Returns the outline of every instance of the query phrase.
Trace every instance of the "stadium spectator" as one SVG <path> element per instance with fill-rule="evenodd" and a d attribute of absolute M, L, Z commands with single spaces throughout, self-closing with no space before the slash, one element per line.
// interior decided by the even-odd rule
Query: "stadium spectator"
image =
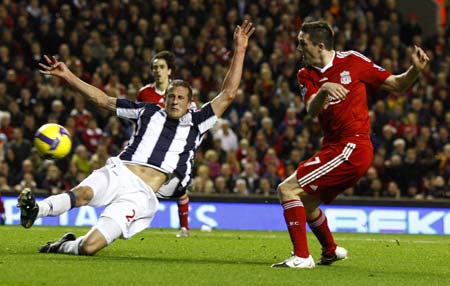
<path fill-rule="evenodd" d="M 235 186 L 233 192 L 238 195 L 241 196 L 248 196 L 250 193 L 245 179 L 241 178 L 238 178 L 236 181 Z"/>
<path fill-rule="evenodd" d="M 129 137 L 126 129 L 121 123 L 120 119 L 115 116 L 111 116 L 108 121 L 107 125 L 105 127 L 104 135 L 105 145 L 108 146 L 108 154 L 117 154 L 122 148 Z"/>
<path fill-rule="evenodd" d="M 11 126 L 15 127 L 19 127 L 22 125 L 24 118 L 24 112 L 22 112 L 21 108 L 19 105 L 18 100 L 12 100 L 8 105 L 8 111 L 10 112 L 11 118 Z"/>
<path fill-rule="evenodd" d="M 250 147 L 249 144 L 249 140 L 245 138 L 241 138 L 239 142 L 239 147 L 237 151 L 236 152 L 236 158 L 238 161 L 240 165 L 240 166 L 245 167 L 246 158 L 249 152 Z"/>
<path fill-rule="evenodd" d="M 99 145 L 101 144 L 103 136 L 103 132 L 102 131 L 98 126 L 97 120 L 94 118 L 90 118 L 86 127 L 82 133 L 82 142 L 84 146 L 86 146 L 87 150 L 91 153 L 95 153 Z"/>
<path fill-rule="evenodd" d="M 14 186 L 14 190 L 18 193 L 22 191 L 23 189 L 27 189 L 32 190 L 40 194 L 40 195 L 44 195 L 47 196 L 48 194 L 48 192 L 44 192 L 40 189 L 37 189 L 38 184 L 34 178 L 32 173 L 24 173 L 21 179 L 18 184 Z"/>
<path fill-rule="evenodd" d="M 169 175 L 174 173 L 179 181 L 184 180 L 183 188 L 189 183 L 191 174 L 189 165 L 192 160 L 196 141 L 211 127 L 230 105 L 235 96 L 241 80 L 244 60 L 249 38 L 254 31 L 253 24 L 244 19 L 242 26 L 237 26 L 234 32 L 234 50 L 229 69 L 224 79 L 219 95 L 197 112 L 189 111 L 193 89 L 184 81 L 172 81 L 167 91 L 164 109 L 155 104 L 138 102 L 110 97 L 95 87 L 84 82 L 73 74 L 63 62 L 58 62 L 55 57 L 51 59 L 46 56 L 46 64 L 40 64 L 42 74 L 61 77 L 86 97 L 92 100 L 99 107 L 114 111 L 120 116 L 135 120 L 137 130 L 130 143 L 119 156 L 110 158 L 106 166 L 89 175 L 80 185 L 65 193 L 52 196 L 37 204 L 33 193 L 28 189 L 23 190 L 19 198 L 19 207 L 21 211 L 21 224 L 28 229 L 38 217 L 61 215 L 74 207 L 86 205 L 107 206 L 97 224 L 84 236 L 77 238 L 71 233 L 67 233 L 58 242 L 45 244 L 39 251 L 45 253 L 67 253 L 81 255 L 93 255 L 118 238 L 128 238 L 148 227 L 158 208 L 158 201 L 155 194 L 167 180 Z M 183 143 L 177 146 L 167 146 L 167 137 Z M 179 160 L 176 164 L 172 163 L 175 159 Z M 172 160 L 164 157 L 172 156 Z M 152 123 L 151 129 L 146 128 Z"/>
<path fill-rule="evenodd" d="M 427 200 L 428 199 L 441 198 L 450 198 L 450 190 L 445 184 L 445 180 L 443 176 L 438 175 L 430 178 L 429 178 L 427 183 L 426 184 L 426 191 L 425 191 Z"/>
<path fill-rule="evenodd" d="M 378 176 L 377 169 L 372 166 L 367 170 L 366 175 L 367 176 L 365 176 L 361 178 L 356 187 L 355 192 L 356 195 L 361 196 L 368 197 L 373 196 L 373 194 L 371 190 L 371 186 L 374 180 L 378 179 Z"/>
<path fill-rule="evenodd" d="M 227 185 L 228 192 L 232 193 L 235 186 L 235 177 L 229 164 L 227 163 L 223 163 L 221 166 L 221 171 L 220 175 L 224 177 L 226 182 L 226 187 Z"/>
<path fill-rule="evenodd" d="M 108 154 L 108 149 L 106 144 L 100 144 L 97 148 L 96 152 L 91 156 L 90 162 L 94 170 L 100 168 L 106 164 L 107 160 L 110 156 L 109 152 Z"/>
<path fill-rule="evenodd" d="M 42 183 L 42 188 L 48 191 L 50 195 L 55 195 L 69 190 L 70 186 L 68 182 L 63 178 L 60 169 L 54 164 L 48 164 L 47 169 L 46 177 L 44 179 Z"/>
<path fill-rule="evenodd" d="M 16 170 L 18 171 L 23 161 L 27 159 L 31 153 L 31 149 L 32 145 L 30 141 L 24 138 L 23 137 L 23 129 L 18 127 L 13 129 L 13 135 L 12 140 L 9 145 L 9 147 L 14 154 L 14 158 L 12 162 L 11 163 L 15 166 L 17 166 Z"/>
<path fill-rule="evenodd" d="M 377 198 L 381 197 L 383 190 L 383 184 L 381 180 L 377 178 L 375 178 L 375 179 L 371 181 L 369 192 L 370 196 Z"/>
<path fill-rule="evenodd" d="M 237 177 L 241 171 L 241 165 L 239 161 L 237 159 L 236 152 L 230 151 L 231 152 L 227 152 L 225 164 L 226 162 L 230 167 L 233 177 Z"/>
<path fill-rule="evenodd" d="M 70 116 L 75 118 L 77 128 L 77 132 L 83 133 L 86 128 L 88 124 L 89 119 L 92 118 L 92 113 L 88 110 L 86 109 L 85 104 L 85 99 L 82 97 L 77 96 L 74 100 L 74 107 L 70 112 Z"/>
<path fill-rule="evenodd" d="M 220 124 L 220 128 L 213 134 L 213 138 L 217 140 L 220 140 L 220 145 L 222 150 L 226 152 L 235 151 L 237 151 L 238 147 L 238 138 L 234 131 L 231 128 L 229 120 L 223 119 Z"/>
<path fill-rule="evenodd" d="M 274 194 L 275 194 L 275 189 L 272 187 L 269 179 L 265 177 L 261 177 L 259 180 L 258 184 L 259 186 L 258 193 L 266 197 L 270 196 Z"/>
<path fill-rule="evenodd" d="M 236 131 L 236 135 L 237 135 L 239 140 L 245 139 L 249 142 L 253 142 L 254 140 L 254 136 L 255 132 L 252 128 L 253 124 L 251 119 L 252 115 L 251 113 L 247 111 L 241 119 Z"/>
<path fill-rule="evenodd" d="M 260 176 L 255 172 L 254 165 L 252 164 L 246 164 L 244 168 L 244 171 L 240 173 L 239 178 L 241 178 L 245 180 L 248 187 L 249 194 L 256 194 L 259 187 L 259 180 Z"/>
<path fill-rule="evenodd" d="M 193 180 L 193 187 L 194 191 L 203 194 L 209 194 L 213 192 L 214 183 L 213 182 L 210 178 L 211 178 L 209 173 L 210 173 L 209 167 L 203 164 L 198 166 L 196 171 L 196 175 Z"/>
<path fill-rule="evenodd" d="M 214 193 L 217 194 L 228 194 L 229 192 L 228 187 L 227 189 L 225 178 L 222 176 L 218 176 L 214 181 Z"/>
<path fill-rule="evenodd" d="M 73 162 L 69 162 L 69 165 L 66 172 L 65 172 L 63 176 L 64 180 L 68 182 L 71 187 L 78 185 L 86 176 L 84 173 L 79 172 L 77 167 L 75 163 Z"/>
<path fill-rule="evenodd" d="M 13 127 L 11 123 L 11 113 L 8 111 L 4 111 L 0 113 L 0 133 L 1 133 L 7 136 L 6 137 L 7 141 L 11 141 L 13 138 Z"/>
<path fill-rule="evenodd" d="M 338 194 L 351 187 L 361 178 L 370 166 L 372 159 L 373 149 L 370 139 L 370 126 L 366 98 L 365 83 L 392 92 L 404 91 L 412 85 L 429 60 L 424 51 L 415 45 L 411 56 L 412 64 L 404 74 L 394 75 L 373 63 L 366 57 L 356 52 L 350 51 L 343 52 L 335 51 L 333 43 L 334 32 L 327 22 L 317 22 L 303 23 L 298 36 L 298 49 L 306 67 L 298 71 L 298 79 L 302 96 L 310 116 L 318 118 L 325 137 L 321 141 L 321 150 L 311 158 L 300 163 L 296 171 L 281 183 L 278 188 L 279 197 L 284 210 L 284 215 L 294 249 L 293 255 L 284 261 L 271 266 L 274 267 L 312 268 L 316 265 L 309 252 L 306 237 L 306 221 L 322 246 L 322 254 L 318 264 L 327 265 L 347 257 L 347 250 L 336 244 L 330 231 L 325 214 L 319 209 L 320 203 L 328 203 L 334 200 Z"/>
<path fill-rule="evenodd" d="M 396 181 L 391 181 L 389 182 L 388 183 L 386 189 L 383 191 L 382 196 L 385 197 L 393 199 L 399 199 L 401 196 L 401 191 Z"/>
<path fill-rule="evenodd" d="M 248 154 L 245 159 L 241 163 L 244 167 L 244 168 L 249 164 L 253 165 L 253 168 L 256 174 L 260 175 L 263 171 L 262 163 L 259 162 L 257 156 L 257 152 L 255 148 L 250 146 Z"/>
<path fill-rule="evenodd" d="M 39 170 L 38 170 L 37 166 L 34 166 L 34 162 L 30 159 L 26 159 L 22 161 L 21 166 L 20 172 L 16 173 L 13 181 L 12 182 L 13 185 L 19 184 L 20 182 L 24 180 L 26 176 L 24 175 L 29 174 L 32 179 L 32 180 L 36 182 L 36 186 L 35 187 L 39 186 L 40 188 L 42 181 L 41 174 L 39 174 Z M 20 192 L 20 188 L 15 189 Z"/>
<path fill-rule="evenodd" d="M 80 173 L 85 176 L 87 176 L 92 170 L 92 165 L 89 157 L 90 155 L 86 147 L 82 143 L 75 148 L 75 150 L 74 154 L 71 159 L 71 164 L 75 165 L 79 173 Z"/>

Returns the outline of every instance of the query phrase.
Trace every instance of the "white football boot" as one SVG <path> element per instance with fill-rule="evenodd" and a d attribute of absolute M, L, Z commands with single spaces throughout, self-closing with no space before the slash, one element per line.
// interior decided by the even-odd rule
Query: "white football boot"
<path fill-rule="evenodd" d="M 347 256 L 348 252 L 345 248 L 338 246 L 337 246 L 335 251 L 335 255 L 331 257 L 327 257 L 322 255 L 321 257 L 317 263 L 319 265 L 329 265 L 336 261 L 347 259 Z"/>
<path fill-rule="evenodd" d="M 308 258 L 303 258 L 293 255 L 281 263 L 272 264 L 272 268 L 280 267 L 299 268 L 306 268 L 308 269 L 316 267 L 313 259 L 311 255 L 310 254 Z"/>
<path fill-rule="evenodd" d="M 180 238 L 185 237 L 189 237 L 189 233 L 190 234 L 188 229 L 184 227 L 181 227 L 179 231 L 176 236 L 176 237 Z"/>

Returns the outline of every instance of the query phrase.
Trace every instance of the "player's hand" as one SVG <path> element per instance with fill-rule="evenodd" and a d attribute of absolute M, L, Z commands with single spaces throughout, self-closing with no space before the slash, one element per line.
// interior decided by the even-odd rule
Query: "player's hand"
<path fill-rule="evenodd" d="M 50 59 L 50 57 L 46 55 L 44 55 L 44 60 L 45 58 L 46 63 L 39 63 L 40 69 L 40 73 L 59 77 L 64 78 L 65 75 L 70 72 L 66 65 L 62 62 L 59 62 L 53 55 Z"/>
<path fill-rule="evenodd" d="M 235 48 L 238 49 L 246 49 L 248 44 L 248 40 L 250 36 L 254 33 L 255 29 L 253 25 L 249 20 L 245 19 L 241 25 L 236 26 L 234 33 Z"/>
<path fill-rule="evenodd" d="M 335 100 L 345 100 L 346 97 L 349 92 L 350 91 L 340 84 L 331 82 L 326 82 L 321 86 L 320 91 L 321 92 L 325 92 L 329 95 L 327 96 L 330 97 Z"/>
<path fill-rule="evenodd" d="M 422 71 L 425 67 L 429 61 L 429 57 L 427 55 L 420 47 L 416 46 L 414 46 L 414 49 L 412 55 L 411 54 L 412 63 L 417 70 Z"/>

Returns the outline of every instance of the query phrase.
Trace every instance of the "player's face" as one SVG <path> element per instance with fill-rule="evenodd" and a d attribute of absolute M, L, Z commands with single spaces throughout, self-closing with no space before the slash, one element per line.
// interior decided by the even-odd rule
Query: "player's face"
<path fill-rule="evenodd" d="M 168 68 L 167 62 L 163 59 L 155 59 L 152 64 L 152 72 L 155 78 L 156 83 L 157 82 L 165 82 L 169 80 L 169 77 L 171 73 L 171 69 Z"/>
<path fill-rule="evenodd" d="M 183 116 L 187 111 L 189 107 L 190 102 L 188 97 L 189 91 L 187 88 L 180 86 L 174 86 L 166 91 L 165 100 L 165 108 L 169 118 L 177 119 Z"/>
<path fill-rule="evenodd" d="M 298 36 L 298 44 L 297 49 L 301 54 L 301 59 L 305 64 L 310 65 L 316 65 L 320 63 L 319 50 L 320 50 L 319 45 L 314 45 L 310 39 L 310 35 L 301 31 L 300 32 Z"/>

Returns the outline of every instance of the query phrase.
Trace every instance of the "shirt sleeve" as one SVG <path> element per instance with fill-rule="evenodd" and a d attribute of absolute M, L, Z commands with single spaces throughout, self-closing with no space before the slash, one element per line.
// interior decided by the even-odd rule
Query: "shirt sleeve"
<path fill-rule="evenodd" d="M 306 105 L 308 101 L 312 95 L 316 93 L 318 89 L 313 83 L 309 75 L 309 73 L 307 69 L 303 68 L 298 71 L 297 75 L 297 79 L 299 84 L 301 98 Z"/>
<path fill-rule="evenodd" d="M 137 119 L 142 112 L 145 108 L 147 106 L 151 106 L 152 108 L 156 108 L 156 105 L 149 103 L 133 101 L 126 99 L 117 99 L 116 110 L 116 114 L 118 117 L 130 119 Z"/>
<path fill-rule="evenodd" d="M 363 82 L 376 88 L 383 84 L 384 82 L 391 74 L 390 72 L 379 66 L 363 55 L 355 51 L 351 51 L 353 52 L 353 60 L 357 62 L 356 66 L 359 71 L 360 79 Z"/>
<path fill-rule="evenodd" d="M 210 102 L 206 103 L 201 109 L 192 113 L 192 119 L 193 123 L 197 126 L 201 134 L 205 133 L 208 130 L 212 128 L 217 121 L 218 119 L 213 110 Z"/>

